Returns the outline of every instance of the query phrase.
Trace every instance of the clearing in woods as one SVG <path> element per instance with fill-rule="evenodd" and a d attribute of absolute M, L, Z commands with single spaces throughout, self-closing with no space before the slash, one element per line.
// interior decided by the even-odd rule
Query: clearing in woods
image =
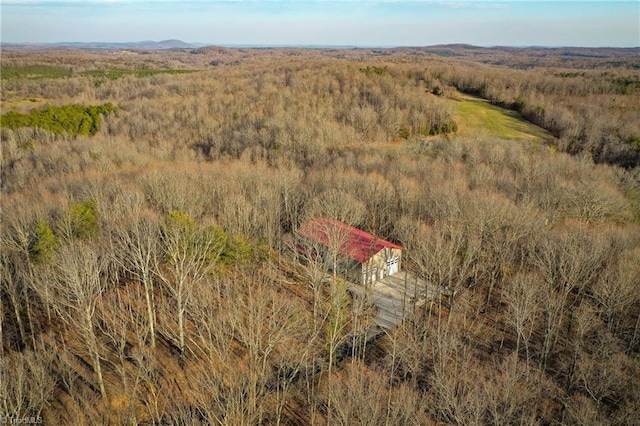
<path fill-rule="evenodd" d="M 456 121 L 458 125 L 458 136 L 494 136 L 505 139 L 524 139 L 539 142 L 551 142 L 553 138 L 548 132 L 541 128 L 524 120 L 519 113 L 492 104 L 487 100 L 464 94 L 458 94 L 455 104 L 456 108 Z"/>

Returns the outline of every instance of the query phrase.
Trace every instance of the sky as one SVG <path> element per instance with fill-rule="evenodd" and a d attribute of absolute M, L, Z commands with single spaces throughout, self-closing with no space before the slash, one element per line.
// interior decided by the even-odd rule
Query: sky
<path fill-rule="evenodd" d="M 640 0 L 610 1 L 596 0 L 592 1 L 456 0 L 429 1 L 415 0 L 213 0 L 85 0 L 0 0 L 1 41 L 6 43 L 108 42 L 179 39 L 183 41 L 228 46 L 236 45 L 355 46 L 423 46 L 439 44 L 466 43 L 481 46 L 573 46 L 596 47 L 640 47 Z"/>

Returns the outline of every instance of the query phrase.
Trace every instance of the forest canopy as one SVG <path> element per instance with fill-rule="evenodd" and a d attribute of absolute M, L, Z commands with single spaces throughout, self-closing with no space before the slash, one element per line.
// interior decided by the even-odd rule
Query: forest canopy
<path fill-rule="evenodd" d="M 213 47 L 165 51 L 3 50 L 1 68 L 21 70 L 16 78 L 2 78 L 2 220 L 0 224 L 0 418 L 40 418 L 44 424 L 317 424 L 416 425 L 421 424 L 638 424 L 640 414 L 640 204 L 638 55 L 635 50 L 491 49 L 449 46 L 395 49 L 232 49 Z M 384 331 L 376 327 L 377 313 L 372 286 L 356 287 L 335 270 L 313 245 L 297 251 L 299 227 L 318 216 L 339 220 L 403 247 L 401 277 L 426 282 L 432 293 L 403 295 L 411 315 Z M 140 68 L 177 71 L 141 75 Z"/>

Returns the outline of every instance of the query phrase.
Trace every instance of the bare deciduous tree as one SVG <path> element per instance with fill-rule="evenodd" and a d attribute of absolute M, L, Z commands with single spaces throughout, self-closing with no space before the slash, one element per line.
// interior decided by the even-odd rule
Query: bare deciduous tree
<path fill-rule="evenodd" d="M 12 213 L 6 217 L 3 222 L 1 240 L 2 259 L 0 277 L 2 281 L 2 292 L 7 292 L 12 305 L 19 330 L 22 344 L 26 345 L 31 344 L 34 349 L 36 345 L 35 332 L 36 325 L 32 306 L 34 301 L 29 295 L 31 288 L 35 287 L 33 266 L 30 251 L 32 243 L 32 235 L 29 229 L 28 219 L 26 215 Z M 48 286 L 44 285 L 36 294 L 48 291 Z M 30 343 L 27 339 L 27 325 L 30 336 Z"/>
<path fill-rule="evenodd" d="M 198 286 L 203 284 L 206 276 L 224 250 L 226 240 L 219 229 L 212 227 L 203 228 L 187 215 L 179 212 L 171 212 L 162 228 L 162 246 L 167 266 L 160 267 L 158 273 L 164 284 L 176 303 L 176 310 L 179 337 L 178 346 L 179 350 L 183 355 L 186 347 L 184 318 L 187 307 Z"/>
<path fill-rule="evenodd" d="M 448 223 L 436 223 L 433 227 L 421 226 L 411 232 L 413 243 L 411 247 L 415 252 L 412 258 L 419 270 L 420 275 L 424 277 L 430 284 L 435 285 L 449 294 L 452 309 L 455 295 L 463 290 L 474 273 L 477 257 L 480 251 L 479 241 L 466 231 L 464 225 L 460 223 L 450 222 Z"/>
<path fill-rule="evenodd" d="M 638 266 L 637 260 L 632 258 L 629 253 L 624 253 L 617 262 L 617 265 L 609 266 L 601 278 L 593 286 L 593 296 L 598 304 L 598 308 L 604 320 L 609 331 L 613 333 L 618 332 L 623 317 L 640 299 L 640 269 Z"/>
<path fill-rule="evenodd" d="M 131 362 L 131 354 L 139 349 L 145 342 L 145 332 L 149 329 L 146 323 L 148 319 L 138 307 L 141 300 L 140 292 L 130 286 L 112 290 L 102 298 L 98 306 L 100 319 L 98 325 L 107 350 L 105 357 L 116 371 L 120 379 L 122 387 L 115 391 L 112 398 L 120 401 L 124 414 L 124 421 L 138 424 L 137 405 L 138 391 L 144 376 L 144 368 Z"/>
<path fill-rule="evenodd" d="M 160 247 L 159 241 L 160 233 L 160 228 L 153 217 L 140 211 L 134 211 L 131 219 L 115 230 L 114 234 L 111 240 L 114 245 L 114 261 L 138 280 L 143 285 L 146 303 L 148 331 L 151 347 L 155 347 L 156 337 L 156 318 L 154 296 L 154 278 L 159 265 Z"/>
<path fill-rule="evenodd" d="M 548 384 L 539 380 L 540 374 L 530 368 L 526 361 L 520 361 L 515 353 L 513 356 L 507 356 L 496 370 L 500 372 L 484 380 L 482 384 L 483 390 L 483 402 L 487 407 L 487 423 L 501 425 L 515 424 L 532 425 L 538 424 L 540 414 L 537 409 L 538 402 L 542 400 L 542 392 L 549 392 Z"/>
<path fill-rule="evenodd" d="M 455 422 L 462 424 L 481 424 L 483 420 L 484 405 L 481 390 L 477 385 L 479 381 L 479 374 L 468 348 L 459 341 L 459 337 L 442 331 L 436 339 L 436 353 L 434 370 L 430 380 L 433 385 L 431 393 L 433 399 L 432 406 L 434 416 L 440 421 Z"/>
<path fill-rule="evenodd" d="M 537 247 L 532 250 L 533 256 L 533 264 L 537 266 L 541 273 L 545 284 L 542 294 L 543 318 L 544 327 L 540 361 L 540 365 L 544 370 L 548 359 L 554 348 L 561 334 L 561 328 L 567 309 L 578 300 L 580 295 L 588 288 L 592 286 L 604 269 L 610 247 L 601 239 L 593 239 L 586 233 L 576 230 L 571 230 L 565 235 L 555 236 L 550 234 L 547 239 L 542 239 Z M 567 327 L 571 330 L 571 317 Z"/>
<path fill-rule="evenodd" d="M 513 277 L 513 279 L 506 283 L 506 288 L 503 295 L 507 303 L 508 314 L 508 321 L 514 328 L 517 334 L 516 347 L 516 353 L 520 353 L 520 346 L 521 342 L 524 344 L 527 363 L 530 359 L 529 352 L 529 342 L 533 333 L 540 310 L 540 291 L 542 284 L 535 275 L 524 275 L 520 274 Z"/>
<path fill-rule="evenodd" d="M 95 330 L 94 317 L 97 303 L 106 286 L 103 275 L 106 269 L 106 262 L 90 244 L 82 242 L 76 242 L 62 248 L 59 259 L 53 279 L 55 296 L 54 307 L 65 323 L 78 330 L 84 341 L 86 351 L 90 358 L 102 398 L 106 396 L 98 338 Z"/>
<path fill-rule="evenodd" d="M 7 420 L 39 417 L 53 395 L 55 384 L 50 368 L 51 361 L 46 354 L 41 354 L 29 351 L 20 353 L 16 352 L 0 357 L 0 417 Z"/>
<path fill-rule="evenodd" d="M 267 390 L 266 385 L 268 380 L 281 380 L 270 376 L 272 370 L 283 362 L 288 363 L 285 354 L 290 354 L 290 348 L 299 346 L 298 342 L 308 336 L 308 331 L 303 313 L 296 304 L 292 303 L 266 287 L 267 283 L 253 282 L 245 278 L 246 284 L 234 283 L 241 290 L 231 301 L 229 309 L 233 313 L 229 320 L 233 328 L 235 338 L 247 348 L 249 356 L 249 378 L 248 387 L 249 403 L 257 415 L 258 424 L 262 421 L 264 408 L 260 406 L 259 401 Z M 300 361 L 296 362 L 289 360 L 291 368 L 297 368 Z M 299 347 L 299 352 L 304 352 L 303 348 Z"/>
<path fill-rule="evenodd" d="M 24 293 L 19 278 L 15 275 L 19 272 L 16 271 L 15 259 L 10 259 L 9 255 L 4 249 L 0 255 L 0 270 L 2 286 L 2 295 L 7 295 L 10 303 L 18 330 L 21 344 L 27 344 L 27 335 L 22 312 L 22 308 L 24 301 Z M 2 297 L 3 301 L 4 304 L 4 297 Z M 4 313 L 2 317 L 4 320 Z M 4 349 L 4 341 L 3 346 Z"/>
<path fill-rule="evenodd" d="M 332 420 L 337 424 L 344 425 L 352 425 L 357 424 L 366 425 L 381 424 L 386 416 L 386 393 L 390 391 L 384 387 L 384 379 L 367 370 L 364 366 L 356 361 L 348 363 L 344 372 L 330 381 L 328 391 L 330 397 L 334 404 L 335 416 Z"/>

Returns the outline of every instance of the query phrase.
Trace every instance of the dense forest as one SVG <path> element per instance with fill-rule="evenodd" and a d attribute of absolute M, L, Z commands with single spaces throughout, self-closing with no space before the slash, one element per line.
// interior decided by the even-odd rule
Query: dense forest
<path fill-rule="evenodd" d="M 3 49 L 1 60 L 2 129 L 0 292 L 0 418 L 37 419 L 46 424 L 311 424 L 315 425 L 544 424 L 636 424 L 640 423 L 640 52 L 636 49 L 485 49 L 459 45 L 395 49 L 231 49 L 215 47 L 160 50 Z M 399 326 L 370 341 L 360 341 L 376 314 L 369 297 L 355 297 L 322 263 L 301 259 L 287 242 L 308 219 L 322 216 L 339 220 L 404 246 L 403 267 L 443 291 Z"/>

